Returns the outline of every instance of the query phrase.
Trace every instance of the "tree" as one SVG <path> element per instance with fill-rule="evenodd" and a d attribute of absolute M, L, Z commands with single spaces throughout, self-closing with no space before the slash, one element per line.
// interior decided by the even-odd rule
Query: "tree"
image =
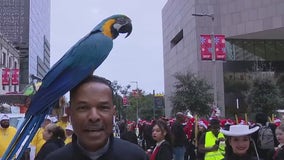
<path fill-rule="evenodd" d="M 251 89 L 248 95 L 247 102 L 251 108 L 252 111 L 255 112 L 263 112 L 269 114 L 267 115 L 271 115 L 280 105 L 281 100 L 280 91 L 275 82 L 272 78 L 267 77 L 265 78 L 256 78 L 253 82 L 252 88 Z"/>
<path fill-rule="evenodd" d="M 138 106 L 138 110 L 139 118 L 145 120 L 149 120 L 153 119 L 153 112 L 154 102 L 153 98 L 154 98 L 152 94 L 145 94 L 145 92 L 141 90 L 138 95 L 131 93 L 129 95 L 129 99 L 130 107 L 129 105 L 126 109 L 126 115 L 127 119 L 132 120 L 137 120 L 137 104 Z M 163 116 L 160 114 L 156 115 L 159 116 Z"/>
<path fill-rule="evenodd" d="M 179 111 L 183 111 L 190 110 L 192 114 L 197 114 L 201 116 L 209 115 L 211 110 L 210 104 L 212 104 L 213 100 L 213 94 L 209 91 L 213 88 L 205 81 L 206 80 L 200 79 L 193 74 L 189 72 L 185 74 L 178 73 L 173 76 L 177 79 L 177 81 L 174 86 L 176 90 L 175 91 L 173 95 L 170 99 L 173 105 L 173 109 L 172 112 L 175 113 Z"/>
<path fill-rule="evenodd" d="M 154 99 L 153 94 L 145 94 L 145 92 L 141 89 L 130 91 L 129 90 L 131 86 L 130 85 L 122 86 L 116 81 L 112 81 L 112 85 L 114 92 L 114 97 L 113 102 L 114 100 L 114 105 L 116 105 L 117 111 L 117 115 L 119 119 L 126 119 L 134 121 L 138 120 L 137 119 L 137 104 L 139 109 L 138 114 L 139 112 L 139 118 L 147 120 L 149 120 L 153 119 L 154 115 L 153 111 L 154 103 Z M 164 108 L 160 109 L 159 108 L 159 112 L 156 112 L 156 117 L 164 116 Z M 122 102 L 124 96 L 128 98 L 129 105 L 125 106 L 123 106 Z"/>
<path fill-rule="evenodd" d="M 247 110 L 248 106 L 245 100 L 248 94 L 249 90 L 251 86 L 251 82 L 249 80 L 231 79 L 230 79 L 226 77 L 224 79 L 225 104 L 226 108 L 225 112 L 226 117 L 234 116 L 235 114 L 246 113 L 247 113 Z M 239 104 L 240 104 L 238 109 L 236 106 L 236 99 L 238 99 Z"/>
<path fill-rule="evenodd" d="M 117 80 L 113 81 L 111 85 L 113 89 L 114 95 L 113 100 L 115 107 L 116 105 L 117 115 L 119 119 L 125 119 L 125 111 L 124 107 L 122 103 L 123 98 L 122 95 L 125 96 L 126 96 L 130 93 L 128 91 L 130 87 L 130 85 L 124 86 L 124 87 L 119 84 Z M 118 93 L 119 91 L 120 93 L 120 94 Z"/>

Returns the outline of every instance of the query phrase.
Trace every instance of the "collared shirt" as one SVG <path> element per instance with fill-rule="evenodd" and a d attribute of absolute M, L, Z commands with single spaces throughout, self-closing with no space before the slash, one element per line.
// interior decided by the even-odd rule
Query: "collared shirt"
<path fill-rule="evenodd" d="M 102 156 L 105 152 L 106 153 L 109 147 L 109 138 L 106 144 L 103 148 L 100 149 L 95 152 L 90 152 L 85 149 L 79 144 L 78 140 L 77 139 L 77 143 L 79 147 L 83 152 L 83 153 L 89 157 L 93 160 L 95 160 Z"/>

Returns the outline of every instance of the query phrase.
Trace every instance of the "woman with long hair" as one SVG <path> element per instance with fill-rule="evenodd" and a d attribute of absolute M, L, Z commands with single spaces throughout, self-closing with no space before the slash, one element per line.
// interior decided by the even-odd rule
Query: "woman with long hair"
<path fill-rule="evenodd" d="M 172 142 L 171 133 L 169 128 L 167 124 L 164 120 L 158 119 L 152 129 L 152 136 L 155 141 L 156 141 L 156 145 L 151 155 L 150 160 L 172 160 L 173 156 L 172 149 L 172 145 L 171 147 Z"/>
<path fill-rule="evenodd" d="M 65 144 L 64 142 L 66 138 L 64 129 L 62 127 L 58 126 L 55 124 L 48 124 L 45 128 L 43 134 L 43 139 L 47 141 L 45 143 L 42 147 L 35 158 L 35 160 L 42 160 L 50 153 L 64 146 Z"/>

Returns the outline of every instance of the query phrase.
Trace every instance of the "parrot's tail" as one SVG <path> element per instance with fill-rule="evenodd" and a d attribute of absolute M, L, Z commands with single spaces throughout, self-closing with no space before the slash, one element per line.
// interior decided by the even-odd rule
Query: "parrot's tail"
<path fill-rule="evenodd" d="M 2 158 L 2 159 L 9 160 L 14 158 L 17 152 L 17 160 L 20 159 L 21 159 L 22 155 L 28 146 L 30 142 L 36 133 L 38 129 L 41 125 L 45 117 L 48 112 L 44 112 L 36 115 L 32 115 L 27 117 L 26 116 L 24 121 L 18 129 L 15 136 L 14 137 L 4 154 Z"/>

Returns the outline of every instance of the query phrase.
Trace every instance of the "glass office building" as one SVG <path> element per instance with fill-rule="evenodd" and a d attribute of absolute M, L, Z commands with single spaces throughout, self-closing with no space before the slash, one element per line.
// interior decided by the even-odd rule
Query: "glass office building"
<path fill-rule="evenodd" d="M 50 67 L 50 8 L 51 4 L 50 0 L 38 0 L 34 1 L 30 0 L 0 0 L 0 30 L 1 34 L 13 44 L 20 52 L 20 90 L 24 88 L 30 81 L 30 75 L 32 74 L 42 78 L 46 74 Z"/>

